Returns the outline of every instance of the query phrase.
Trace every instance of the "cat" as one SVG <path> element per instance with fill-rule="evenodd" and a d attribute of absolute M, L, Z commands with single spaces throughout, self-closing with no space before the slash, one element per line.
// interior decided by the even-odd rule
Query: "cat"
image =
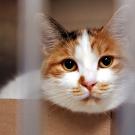
<path fill-rule="evenodd" d="M 0 98 L 19 98 L 42 97 L 51 102 L 60 106 L 68 109 L 74 112 L 96 113 L 100 113 L 108 111 L 113 109 L 117 107 L 123 103 L 127 99 L 130 87 L 132 70 L 131 71 L 129 56 L 127 47 L 128 43 L 125 26 L 127 18 L 125 18 L 126 11 L 127 11 L 125 7 L 121 7 L 113 16 L 109 22 L 104 26 L 99 28 L 87 29 L 83 29 L 72 31 L 68 31 L 51 17 L 45 17 L 44 15 L 40 15 L 41 24 L 41 38 L 43 46 L 44 59 L 41 67 L 41 71 L 34 71 L 31 73 L 25 74 L 19 77 L 12 81 L 6 86 L 1 90 Z M 31 88 L 37 90 L 34 90 L 36 96 L 33 96 L 33 93 L 29 93 L 28 90 L 24 87 L 24 95 L 21 91 L 22 91 L 22 82 L 26 82 L 26 78 L 31 78 L 29 82 L 32 86 Z M 41 89 L 41 93 L 40 94 L 39 89 Z M 16 83 L 19 82 L 17 86 Z M 19 90 L 17 88 L 18 86 Z"/>

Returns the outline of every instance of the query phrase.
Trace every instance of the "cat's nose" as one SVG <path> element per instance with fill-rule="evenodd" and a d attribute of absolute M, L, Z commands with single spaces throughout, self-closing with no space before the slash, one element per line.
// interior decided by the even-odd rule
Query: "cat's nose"
<path fill-rule="evenodd" d="M 83 81 L 81 85 L 85 87 L 90 91 L 91 91 L 94 86 L 95 86 L 96 82 L 97 81 Z"/>

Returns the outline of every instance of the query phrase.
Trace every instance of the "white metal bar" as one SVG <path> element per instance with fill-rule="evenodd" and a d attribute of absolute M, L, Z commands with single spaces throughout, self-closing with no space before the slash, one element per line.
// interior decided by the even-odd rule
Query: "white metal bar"
<path fill-rule="evenodd" d="M 115 119 L 114 126 L 114 130 L 113 134 L 116 135 L 134 135 L 135 133 L 135 123 L 134 125 L 135 117 L 135 86 L 130 87 L 130 86 L 128 87 L 132 89 L 133 90 L 128 90 L 130 93 L 130 97 L 126 103 L 122 105 L 119 109 L 115 111 Z M 119 6 L 127 5 L 129 6 L 128 11 L 127 10 L 129 16 L 128 16 L 127 20 L 128 20 L 127 34 L 129 38 L 129 50 L 132 57 L 133 58 L 132 62 L 133 74 L 132 72 L 133 78 L 132 77 L 133 83 L 135 79 L 134 75 L 135 71 L 134 67 L 135 63 L 134 59 L 135 55 L 135 36 L 134 38 L 135 32 L 135 1 L 133 0 L 115 0 L 115 4 L 116 8 L 121 7 Z"/>
<path fill-rule="evenodd" d="M 35 69 L 39 68 L 41 64 L 40 59 L 40 45 L 39 41 L 40 37 L 38 32 L 36 20 L 36 14 L 39 12 L 41 12 L 42 6 L 42 1 L 40 0 L 19 0 L 18 7 L 18 23 L 19 21 L 18 28 L 18 54 L 18 69 L 20 73 L 28 72 Z M 20 135 L 41 135 L 41 119 L 40 104 L 39 100 L 31 99 L 24 99 L 19 101 L 20 104 L 18 109 L 17 124 L 17 134 Z M 20 85 L 21 88 L 21 85 L 26 85 L 26 88 L 29 88 L 30 92 L 32 90 L 30 86 L 33 82 L 34 83 L 31 79 L 31 81 L 22 82 Z"/>

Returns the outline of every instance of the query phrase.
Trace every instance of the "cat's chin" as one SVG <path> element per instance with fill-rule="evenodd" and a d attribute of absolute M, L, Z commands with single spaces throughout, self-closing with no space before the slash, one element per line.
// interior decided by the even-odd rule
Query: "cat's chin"
<path fill-rule="evenodd" d="M 73 112 L 83 113 L 94 114 L 101 114 L 107 112 L 109 112 L 115 109 L 123 103 L 117 104 L 117 106 L 115 105 L 110 106 L 112 105 L 100 105 L 100 103 L 96 103 L 101 101 L 96 101 L 92 99 L 89 100 L 86 102 L 87 101 L 84 102 L 83 100 L 83 107 L 81 106 L 75 106 L 70 108 L 64 107 L 64 108 L 68 109 Z"/>
<path fill-rule="evenodd" d="M 112 104 L 111 105 L 112 101 L 109 101 L 109 99 L 103 100 L 105 99 L 90 98 L 86 98 L 86 99 L 78 101 L 76 100 L 71 104 L 69 105 L 68 103 L 64 102 L 64 101 L 60 103 L 60 102 L 49 100 L 51 102 L 54 104 L 55 104 L 60 107 L 64 108 L 71 111 L 71 112 L 82 113 L 94 114 L 98 114 L 108 112 L 113 110 L 119 106 L 124 102 L 124 99 L 118 102 L 115 102 Z"/>
<path fill-rule="evenodd" d="M 96 98 L 96 97 L 89 96 L 89 97 L 82 99 L 81 102 L 83 102 L 85 104 L 89 105 L 93 104 L 97 104 L 102 100 L 100 98 Z"/>

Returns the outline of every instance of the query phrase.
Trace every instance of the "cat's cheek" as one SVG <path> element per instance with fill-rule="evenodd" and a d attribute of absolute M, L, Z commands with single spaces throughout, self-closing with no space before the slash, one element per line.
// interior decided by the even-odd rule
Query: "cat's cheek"
<path fill-rule="evenodd" d="M 107 68 L 102 68 L 98 70 L 97 75 L 97 82 L 102 82 L 111 83 L 117 79 L 117 77 L 111 69 Z"/>
<path fill-rule="evenodd" d="M 85 88 L 80 86 L 80 88 L 72 89 L 67 90 L 67 95 L 71 97 L 72 98 L 77 101 L 81 101 L 81 100 L 85 99 L 90 96 L 90 92 Z"/>
<path fill-rule="evenodd" d="M 78 81 L 80 77 L 80 75 L 78 71 L 74 71 L 76 72 L 71 72 L 63 74 L 59 80 L 59 85 L 68 89 L 72 89 L 78 87 Z"/>

